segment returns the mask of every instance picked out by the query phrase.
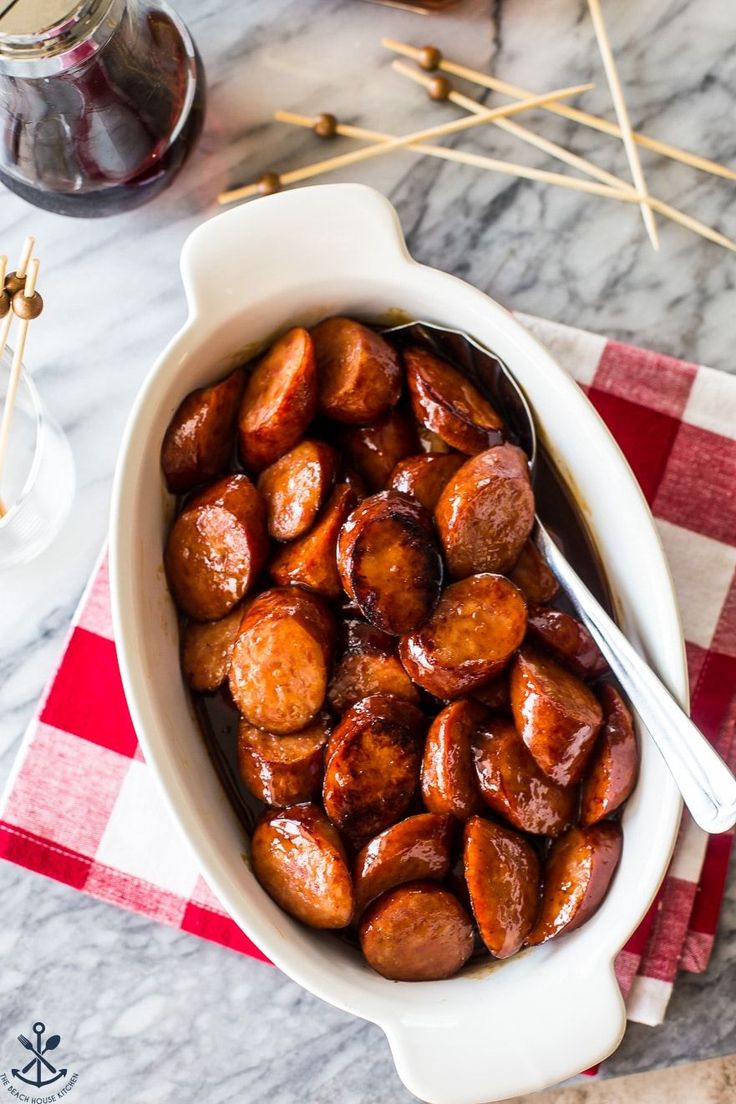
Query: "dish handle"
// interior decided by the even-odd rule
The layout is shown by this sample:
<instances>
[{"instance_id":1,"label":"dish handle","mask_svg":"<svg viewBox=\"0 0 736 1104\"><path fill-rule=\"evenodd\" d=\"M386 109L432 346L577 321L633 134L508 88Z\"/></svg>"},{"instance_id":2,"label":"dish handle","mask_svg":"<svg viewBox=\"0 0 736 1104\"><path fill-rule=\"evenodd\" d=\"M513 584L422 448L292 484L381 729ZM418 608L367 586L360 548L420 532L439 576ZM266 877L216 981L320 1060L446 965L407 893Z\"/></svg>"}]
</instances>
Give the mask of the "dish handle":
<instances>
[{"instance_id":1,"label":"dish handle","mask_svg":"<svg viewBox=\"0 0 736 1104\"><path fill-rule=\"evenodd\" d=\"M483 979L469 979L461 1013L456 1016L452 1007L442 1008L441 991L393 1024L383 1023L400 1079L413 1094L428 1104L478 1104L540 1090L569 1077L576 1064L580 1072L603 1060L618 1046L625 1029L625 1008L611 963L578 971L569 962L562 978L556 968L535 987L533 1004L521 1007L518 988L505 989L488 1000L488 994L474 993L474 986L483 985Z\"/></svg>"},{"instance_id":2,"label":"dish handle","mask_svg":"<svg viewBox=\"0 0 736 1104\"><path fill-rule=\"evenodd\" d=\"M193 231L182 249L181 271L192 318L206 317L209 323L231 316L234 304L247 305L249 300L264 302L285 293L291 282L291 273L300 284L306 270L313 284L358 275L371 277L401 259L409 260L398 217L391 203L375 189L355 184L332 184L299 189L253 200L216 216Z\"/></svg>"}]
</instances>

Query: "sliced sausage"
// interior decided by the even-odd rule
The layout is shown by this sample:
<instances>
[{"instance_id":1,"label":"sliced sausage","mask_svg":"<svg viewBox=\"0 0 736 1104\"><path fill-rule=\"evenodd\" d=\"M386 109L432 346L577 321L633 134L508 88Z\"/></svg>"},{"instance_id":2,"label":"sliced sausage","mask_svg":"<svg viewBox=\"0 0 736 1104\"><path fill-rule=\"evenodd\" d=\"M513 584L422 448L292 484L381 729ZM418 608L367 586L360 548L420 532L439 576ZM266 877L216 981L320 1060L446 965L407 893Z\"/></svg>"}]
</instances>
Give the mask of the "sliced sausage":
<instances>
[{"instance_id":1,"label":"sliced sausage","mask_svg":"<svg viewBox=\"0 0 736 1104\"><path fill-rule=\"evenodd\" d=\"M370 493L366 483L362 476L349 466L342 465L339 477L339 481L348 485L353 491L356 497L356 501L361 501L367 497Z\"/></svg>"},{"instance_id":2,"label":"sliced sausage","mask_svg":"<svg viewBox=\"0 0 736 1104\"><path fill-rule=\"evenodd\" d=\"M339 440L352 465L363 478L372 492L385 489L392 471L399 461L417 451L418 443L415 425L407 414L397 409L391 409L377 421L368 425L346 429L339 436Z\"/></svg>"},{"instance_id":3,"label":"sliced sausage","mask_svg":"<svg viewBox=\"0 0 736 1104\"><path fill-rule=\"evenodd\" d=\"M479 574L452 584L445 589L431 617L415 632L400 639L399 656L411 679L424 689L442 699L452 698L472 692L486 683L503 668L525 636L527 615L524 599L517 587L501 575Z\"/></svg>"},{"instance_id":4,"label":"sliced sausage","mask_svg":"<svg viewBox=\"0 0 736 1104\"><path fill-rule=\"evenodd\" d=\"M172 417L162 442L161 463L168 490L174 494L181 494L218 475L227 467L233 447L238 410L244 382L243 368L238 369L216 384L192 391L181 403Z\"/></svg>"},{"instance_id":5,"label":"sliced sausage","mask_svg":"<svg viewBox=\"0 0 736 1104\"><path fill-rule=\"evenodd\" d=\"M357 847L401 818L407 810L418 785L421 753L420 741L424 728L424 719L418 709L408 702L383 693L364 698L348 711L333 732L328 744L322 802L329 817L351 843Z\"/></svg>"},{"instance_id":6,"label":"sliced sausage","mask_svg":"<svg viewBox=\"0 0 736 1104\"><path fill-rule=\"evenodd\" d=\"M596 698L580 679L549 657L526 646L518 655L512 667L510 680L512 712L517 730L542 771L560 785L572 785L580 780L602 722L602 710Z\"/></svg>"},{"instance_id":7,"label":"sliced sausage","mask_svg":"<svg viewBox=\"0 0 736 1104\"><path fill-rule=\"evenodd\" d=\"M560 588L557 580L533 541L528 539L523 546L518 560L510 571L509 576L522 591L530 604L541 604L549 602L554 598Z\"/></svg>"},{"instance_id":8,"label":"sliced sausage","mask_svg":"<svg viewBox=\"0 0 736 1104\"><path fill-rule=\"evenodd\" d=\"M510 707L510 693L508 673L504 671L493 678L487 683L473 691L473 698L491 710L498 712L507 712Z\"/></svg>"},{"instance_id":9,"label":"sliced sausage","mask_svg":"<svg viewBox=\"0 0 736 1104\"><path fill-rule=\"evenodd\" d=\"M238 731L238 761L241 778L252 794L268 805L281 807L317 799L321 791L325 747L329 734L329 719L323 714L299 733L283 736L262 731L241 718Z\"/></svg>"},{"instance_id":10,"label":"sliced sausage","mask_svg":"<svg viewBox=\"0 0 736 1104\"><path fill-rule=\"evenodd\" d=\"M425 453L439 453L444 454L452 451L449 445L436 433L420 424L417 429L418 436L421 449Z\"/></svg>"},{"instance_id":11,"label":"sliced sausage","mask_svg":"<svg viewBox=\"0 0 736 1104\"><path fill-rule=\"evenodd\" d=\"M400 981L428 981L449 978L459 971L471 955L473 948L473 927L471 919L453 894L431 882L419 881L394 888L374 902L366 912L359 928L359 939L365 957L371 967L387 979Z\"/></svg>"},{"instance_id":12,"label":"sliced sausage","mask_svg":"<svg viewBox=\"0 0 736 1104\"><path fill-rule=\"evenodd\" d=\"M607 670L607 664L588 629L580 622L564 611L543 607L529 609L529 620L528 627L530 635L547 647L579 676L585 678L596 678Z\"/></svg>"},{"instance_id":13,"label":"sliced sausage","mask_svg":"<svg viewBox=\"0 0 736 1104\"><path fill-rule=\"evenodd\" d=\"M165 551L165 568L170 589L177 604L190 618L202 621L221 619L243 598L265 563L268 551L268 540L264 505L255 487L245 475L231 475L216 482L193 498L177 518L169 535Z\"/></svg>"},{"instance_id":14,"label":"sliced sausage","mask_svg":"<svg viewBox=\"0 0 736 1104\"><path fill-rule=\"evenodd\" d=\"M274 344L253 370L248 380L240 409L238 424L241 456L246 467L258 472L272 464L296 445L315 415L317 400L317 377L313 343L307 331L298 327L289 331Z\"/></svg>"},{"instance_id":15,"label":"sliced sausage","mask_svg":"<svg viewBox=\"0 0 736 1104\"><path fill-rule=\"evenodd\" d=\"M482 704L464 698L447 706L436 716L429 730L424 750L421 779L422 795L425 807L433 813L450 814L460 820L465 820L481 809L481 803L474 769L471 742L477 728L486 719L487 713Z\"/></svg>"},{"instance_id":16,"label":"sliced sausage","mask_svg":"<svg viewBox=\"0 0 736 1104\"><path fill-rule=\"evenodd\" d=\"M401 369L397 353L385 339L367 327L349 318L333 317L322 322L312 331L319 379L319 410L339 422L362 425L376 420L399 400L401 389Z\"/></svg>"},{"instance_id":17,"label":"sliced sausage","mask_svg":"<svg viewBox=\"0 0 736 1104\"><path fill-rule=\"evenodd\" d=\"M201 623L189 622L183 631L181 639L181 660L183 673L190 687L197 692L205 693L217 690L227 678L233 649L238 635L244 612L243 606L237 606L224 618L218 621Z\"/></svg>"},{"instance_id":18,"label":"sliced sausage","mask_svg":"<svg viewBox=\"0 0 736 1104\"><path fill-rule=\"evenodd\" d=\"M597 910L606 894L621 856L623 839L620 825L614 821L607 821L588 827L573 828L554 842L545 863L544 885L539 916L525 943L529 945L538 945L564 932L573 930L588 920Z\"/></svg>"},{"instance_id":19,"label":"sliced sausage","mask_svg":"<svg viewBox=\"0 0 736 1104\"><path fill-rule=\"evenodd\" d=\"M530 485L527 458L520 448L505 443L469 459L448 482L441 494L435 509L435 518L450 574L457 579L480 572L507 572L516 562L534 524L534 495Z\"/></svg>"},{"instance_id":20,"label":"sliced sausage","mask_svg":"<svg viewBox=\"0 0 736 1104\"><path fill-rule=\"evenodd\" d=\"M335 625L332 615L320 598L296 587L267 590L254 600L245 614L233 652L229 675L229 685L234 702L241 713L251 724L280 735L298 732L313 721L324 703L335 638Z\"/></svg>"},{"instance_id":21,"label":"sliced sausage","mask_svg":"<svg viewBox=\"0 0 736 1104\"><path fill-rule=\"evenodd\" d=\"M484 943L493 956L500 959L508 958L519 950L534 925L539 906L540 884L540 863L534 848L515 832L475 815L465 824L463 853L465 877L474 916Z\"/></svg>"},{"instance_id":22,"label":"sliced sausage","mask_svg":"<svg viewBox=\"0 0 736 1104\"><path fill-rule=\"evenodd\" d=\"M420 504L394 491L386 491L366 499L353 511L343 527L338 542L338 565L342 584L349 598L356 602L365 618L382 631L394 635L411 632L425 621L434 608L440 595L443 570L442 559L434 538L431 516Z\"/></svg>"},{"instance_id":23,"label":"sliced sausage","mask_svg":"<svg viewBox=\"0 0 736 1104\"><path fill-rule=\"evenodd\" d=\"M618 691L612 685L604 685L599 692L604 714L604 723L600 736L589 761L582 790L581 821L582 825L591 825L601 820L617 809L630 795L636 784L639 765L638 747L631 715Z\"/></svg>"},{"instance_id":24,"label":"sliced sausage","mask_svg":"<svg viewBox=\"0 0 736 1104\"><path fill-rule=\"evenodd\" d=\"M337 463L336 454L330 446L320 441L305 440L261 473L257 485L266 505L269 533L275 539L284 542L294 540L308 531L314 522L328 495L334 482Z\"/></svg>"},{"instance_id":25,"label":"sliced sausage","mask_svg":"<svg viewBox=\"0 0 736 1104\"><path fill-rule=\"evenodd\" d=\"M337 542L342 527L356 502L354 491L344 483L335 487L327 504L311 530L299 539L279 549L271 561L270 572L272 578L277 585L297 584L330 598L337 598L342 594L342 588L337 562Z\"/></svg>"},{"instance_id":26,"label":"sliced sausage","mask_svg":"<svg viewBox=\"0 0 736 1104\"><path fill-rule=\"evenodd\" d=\"M576 787L563 787L549 779L540 769L521 739L512 723L500 718L492 718L475 732L472 749L479 790L485 803L517 829L528 833L557 837L574 822L578 795Z\"/></svg>"},{"instance_id":27,"label":"sliced sausage","mask_svg":"<svg viewBox=\"0 0 736 1104\"><path fill-rule=\"evenodd\" d=\"M419 879L444 879L450 868L453 825L450 817L425 813L409 817L386 829L364 846L357 856L354 867L354 881L357 916L371 900L395 886Z\"/></svg>"},{"instance_id":28,"label":"sliced sausage","mask_svg":"<svg viewBox=\"0 0 736 1104\"><path fill-rule=\"evenodd\" d=\"M410 456L396 464L390 478L389 487L415 498L428 510L433 511L442 491L449 480L464 463L464 457L456 453L430 453L419 456Z\"/></svg>"},{"instance_id":29,"label":"sliced sausage","mask_svg":"<svg viewBox=\"0 0 736 1104\"><path fill-rule=\"evenodd\" d=\"M438 435L449 445L466 454L472 455L500 444L503 439L503 422L492 406L469 380L446 361L420 346L406 348L402 353L407 375L407 381L413 409L418 422Z\"/></svg>"},{"instance_id":30,"label":"sliced sausage","mask_svg":"<svg viewBox=\"0 0 736 1104\"><path fill-rule=\"evenodd\" d=\"M330 708L340 715L358 701L367 696L378 693L386 693L419 705L419 694L396 655L391 653L371 650L350 650L345 653L336 665L327 693L327 700Z\"/></svg>"},{"instance_id":31,"label":"sliced sausage","mask_svg":"<svg viewBox=\"0 0 736 1104\"><path fill-rule=\"evenodd\" d=\"M286 912L312 927L326 929L346 928L353 916L354 902L352 880L344 850L337 831L317 805L306 803L267 813L256 826L251 841L252 866L255 876L266 891Z\"/></svg>"}]
</instances>

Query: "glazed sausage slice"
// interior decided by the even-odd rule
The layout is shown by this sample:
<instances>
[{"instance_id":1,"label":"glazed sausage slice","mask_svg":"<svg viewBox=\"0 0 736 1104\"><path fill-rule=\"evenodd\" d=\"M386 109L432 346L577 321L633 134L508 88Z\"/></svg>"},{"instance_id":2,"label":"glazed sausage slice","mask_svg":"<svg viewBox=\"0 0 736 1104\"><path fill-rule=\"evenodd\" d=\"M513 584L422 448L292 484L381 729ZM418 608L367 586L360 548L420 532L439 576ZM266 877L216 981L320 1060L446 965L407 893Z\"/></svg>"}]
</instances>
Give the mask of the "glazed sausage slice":
<instances>
[{"instance_id":1,"label":"glazed sausage slice","mask_svg":"<svg viewBox=\"0 0 736 1104\"><path fill-rule=\"evenodd\" d=\"M402 981L428 981L449 978L459 971L471 955L473 948L473 927L471 919L453 894L431 882L419 881L394 888L374 902L366 912L359 928L359 939L365 957L371 967L387 979Z\"/></svg>"},{"instance_id":2,"label":"glazed sausage slice","mask_svg":"<svg viewBox=\"0 0 736 1104\"><path fill-rule=\"evenodd\" d=\"M320 796L323 771L324 751L329 733L329 719L324 714L300 732L293 735L281 736L266 732L253 726L241 718L238 731L238 761L241 778L252 794L268 805L280 807L310 801Z\"/></svg>"},{"instance_id":3,"label":"glazed sausage slice","mask_svg":"<svg viewBox=\"0 0 736 1104\"><path fill-rule=\"evenodd\" d=\"M613 686L605 685L598 691L605 715L602 731L590 759L582 789L581 820L582 825L591 825L598 822L618 808L630 795L636 785L639 763L637 743L631 715L619 693Z\"/></svg>"},{"instance_id":4,"label":"glazed sausage slice","mask_svg":"<svg viewBox=\"0 0 736 1104\"><path fill-rule=\"evenodd\" d=\"M579 676L585 678L596 678L607 670L607 664L588 629L580 622L564 611L542 607L529 609L529 621L528 626L530 635L546 646Z\"/></svg>"},{"instance_id":5,"label":"glazed sausage slice","mask_svg":"<svg viewBox=\"0 0 736 1104\"><path fill-rule=\"evenodd\" d=\"M533 847L515 832L475 815L466 823L464 831L464 872L472 908L482 939L491 954L500 959L508 958L519 950L534 925L539 906L540 882L540 863Z\"/></svg>"},{"instance_id":6,"label":"glazed sausage slice","mask_svg":"<svg viewBox=\"0 0 736 1104\"><path fill-rule=\"evenodd\" d=\"M328 742L323 793L323 803L328 816L353 845L359 847L368 839L400 819L406 811L417 788L421 753L420 742L424 726L422 714L410 703L386 694L375 694L360 701L345 714Z\"/></svg>"},{"instance_id":7,"label":"glazed sausage slice","mask_svg":"<svg viewBox=\"0 0 736 1104\"><path fill-rule=\"evenodd\" d=\"M243 598L265 563L268 550L265 510L260 496L246 475L231 475L216 482L193 498L179 515L169 535L164 558L168 583L177 605L191 618L202 621L221 619Z\"/></svg>"},{"instance_id":8,"label":"glazed sausage slice","mask_svg":"<svg viewBox=\"0 0 736 1104\"><path fill-rule=\"evenodd\" d=\"M335 487L327 504L311 530L299 539L281 548L272 559L270 567L271 577L277 585L297 584L330 598L337 598L342 594L342 588L337 563L337 542L342 527L356 502L354 491L344 483Z\"/></svg>"},{"instance_id":9,"label":"glazed sausage slice","mask_svg":"<svg viewBox=\"0 0 736 1104\"><path fill-rule=\"evenodd\" d=\"M340 929L350 924L354 910L354 896L351 876L344 850L337 831L317 805L306 803L267 813L256 826L252 836L251 849L253 872L264 889L286 912L312 927L324 929Z\"/></svg>"},{"instance_id":10,"label":"glazed sausage slice","mask_svg":"<svg viewBox=\"0 0 736 1104\"><path fill-rule=\"evenodd\" d=\"M534 496L530 483L526 456L518 447L505 443L473 457L465 462L443 489L435 509L435 519L450 573L454 578L462 578L478 572L506 572L516 563L534 524Z\"/></svg>"},{"instance_id":11,"label":"glazed sausage slice","mask_svg":"<svg viewBox=\"0 0 736 1104\"><path fill-rule=\"evenodd\" d=\"M441 556L436 544L430 515L420 504L394 491L386 491L364 500L350 515L342 529L338 543L338 565L342 584L349 598L356 602L365 618L382 631L394 635L411 632L425 621L434 608L440 595L443 569Z\"/></svg>"},{"instance_id":12,"label":"glazed sausage slice","mask_svg":"<svg viewBox=\"0 0 736 1104\"><path fill-rule=\"evenodd\" d=\"M308 531L314 522L327 497L334 482L337 463L337 458L333 449L322 441L304 440L260 474L257 485L266 505L269 533L275 539L284 542L294 540Z\"/></svg>"},{"instance_id":13,"label":"glazed sausage slice","mask_svg":"<svg viewBox=\"0 0 736 1104\"><path fill-rule=\"evenodd\" d=\"M429 453L421 456L411 456L397 463L391 474L389 484L391 488L415 498L428 510L434 510L443 488L464 462L464 457L454 453Z\"/></svg>"},{"instance_id":14,"label":"glazed sausage slice","mask_svg":"<svg viewBox=\"0 0 736 1104\"><path fill-rule=\"evenodd\" d=\"M243 368L238 368L224 379L211 386L193 391L184 399L175 412L166 431L162 445L161 464L168 489L171 493L181 494L201 483L216 476L226 468L232 451L239 405L244 383Z\"/></svg>"},{"instance_id":15,"label":"glazed sausage slice","mask_svg":"<svg viewBox=\"0 0 736 1104\"><path fill-rule=\"evenodd\" d=\"M354 881L357 916L369 902L395 886L419 879L444 879L450 869L453 826L450 817L426 813L409 817L386 829L370 841L358 854L354 866Z\"/></svg>"},{"instance_id":16,"label":"glazed sausage slice","mask_svg":"<svg viewBox=\"0 0 736 1104\"><path fill-rule=\"evenodd\" d=\"M465 699L450 704L436 716L429 730L424 750L421 779L422 795L425 807L433 813L450 814L460 820L465 820L481 809L481 803L474 769L471 742L477 728L487 717L486 709L477 702Z\"/></svg>"},{"instance_id":17,"label":"glazed sausage slice","mask_svg":"<svg viewBox=\"0 0 736 1104\"><path fill-rule=\"evenodd\" d=\"M418 422L441 437L450 446L471 455L500 444L503 438L503 423L492 406L469 380L447 362L424 348L418 346L405 349L403 355L413 410Z\"/></svg>"},{"instance_id":18,"label":"glazed sausage slice","mask_svg":"<svg viewBox=\"0 0 736 1104\"><path fill-rule=\"evenodd\" d=\"M530 604L542 604L551 601L559 590L558 582L533 541L528 539L523 546L518 560L509 573L510 577L522 591Z\"/></svg>"},{"instance_id":19,"label":"glazed sausage slice","mask_svg":"<svg viewBox=\"0 0 736 1104\"><path fill-rule=\"evenodd\" d=\"M368 327L348 318L334 317L321 322L312 332L319 379L319 410L339 422L362 425L375 421L399 400L401 389L401 369L397 353L387 341Z\"/></svg>"},{"instance_id":20,"label":"glazed sausage slice","mask_svg":"<svg viewBox=\"0 0 736 1104\"><path fill-rule=\"evenodd\" d=\"M233 649L238 635L244 611L239 605L224 618L218 621L202 623L189 622L182 633L181 661L184 675L190 687L197 692L205 693L217 690L227 678Z\"/></svg>"},{"instance_id":21,"label":"glazed sausage slice","mask_svg":"<svg viewBox=\"0 0 736 1104\"><path fill-rule=\"evenodd\" d=\"M482 686L504 667L522 641L526 630L526 605L520 591L511 582L499 575L479 574L452 584L445 589L431 617L415 632L400 639L399 656L411 679L424 689L442 699L452 698L469 693Z\"/></svg>"},{"instance_id":22,"label":"glazed sausage slice","mask_svg":"<svg viewBox=\"0 0 736 1104\"><path fill-rule=\"evenodd\" d=\"M320 598L295 587L266 590L254 600L245 614L232 655L229 677L229 686L234 701L241 714L252 724L279 735L297 733L313 721L324 703L335 638L335 625L332 615Z\"/></svg>"},{"instance_id":23,"label":"glazed sausage slice","mask_svg":"<svg viewBox=\"0 0 736 1104\"><path fill-rule=\"evenodd\" d=\"M528 945L538 945L564 932L573 930L588 920L598 908L606 894L620 858L623 840L620 825L615 821L607 821L588 827L572 828L554 843L547 858L544 874L544 885L539 916L526 941Z\"/></svg>"},{"instance_id":24,"label":"glazed sausage slice","mask_svg":"<svg viewBox=\"0 0 736 1104\"><path fill-rule=\"evenodd\" d=\"M602 722L602 710L596 698L582 681L551 658L526 646L516 658L511 670L511 704L516 727L528 749L544 773L563 786L574 784L580 780Z\"/></svg>"},{"instance_id":25,"label":"glazed sausage slice","mask_svg":"<svg viewBox=\"0 0 736 1104\"><path fill-rule=\"evenodd\" d=\"M386 488L391 473L399 461L417 451L418 441L414 424L407 414L397 409L392 409L377 421L365 426L353 427L342 432L338 438L353 466L366 482L371 491L376 492Z\"/></svg>"},{"instance_id":26,"label":"glazed sausage slice","mask_svg":"<svg viewBox=\"0 0 736 1104\"><path fill-rule=\"evenodd\" d=\"M240 409L238 422L240 449L245 466L257 472L272 464L296 445L315 415L317 400L317 378L313 343L307 331L298 327L289 331L277 341L255 367L248 380Z\"/></svg>"},{"instance_id":27,"label":"glazed sausage slice","mask_svg":"<svg viewBox=\"0 0 736 1104\"><path fill-rule=\"evenodd\" d=\"M348 650L336 665L327 693L327 700L331 709L340 715L358 701L367 696L378 693L387 693L419 705L419 695L396 655L389 652L370 650Z\"/></svg>"},{"instance_id":28,"label":"glazed sausage slice","mask_svg":"<svg viewBox=\"0 0 736 1104\"><path fill-rule=\"evenodd\" d=\"M557 837L571 825L575 817L578 794L576 787L563 787L549 779L540 769L521 739L512 723L500 718L492 718L475 732L472 748L479 789L485 803L517 829L529 833Z\"/></svg>"}]
</instances>

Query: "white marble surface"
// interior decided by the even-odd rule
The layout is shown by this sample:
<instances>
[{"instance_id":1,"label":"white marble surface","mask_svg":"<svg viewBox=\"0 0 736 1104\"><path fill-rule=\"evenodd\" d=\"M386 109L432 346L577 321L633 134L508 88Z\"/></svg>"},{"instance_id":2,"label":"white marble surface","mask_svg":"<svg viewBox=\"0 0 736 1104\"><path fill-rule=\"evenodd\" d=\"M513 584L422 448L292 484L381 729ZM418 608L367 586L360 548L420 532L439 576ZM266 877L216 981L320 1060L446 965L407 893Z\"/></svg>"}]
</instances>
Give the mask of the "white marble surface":
<instances>
[{"instance_id":1,"label":"white marble surface","mask_svg":"<svg viewBox=\"0 0 736 1104\"><path fill-rule=\"evenodd\" d=\"M431 38L473 66L491 65L501 77L539 89L591 79L598 85L585 101L594 112L611 112L584 0L470 0L452 17L430 19L353 0L255 0L239 4L182 0L177 5L197 39L209 75L210 105L204 140L190 165L168 194L136 213L99 222L75 222L38 212L4 191L0 196L0 248L14 255L30 230L39 237L47 311L31 332L30 359L44 396L70 436L79 483L73 516L41 560L0 577L0 771L7 773L104 535L116 447L133 397L151 359L183 320L184 304L177 271L179 249L190 229L214 210L213 197L223 185L317 159L325 150L310 136L269 122L271 109L325 110L396 133L447 118L453 109L431 103L392 73L378 39L385 33L421 43ZM9 865L0 868L0 1054L29 1020L41 1016L64 1035L67 1059L81 1074L73 1099L91 1101L241 1102L375 1104L410 1100L396 1078L382 1033L314 1000L268 967L108 907ZM661 223L662 252L650 252L635 209L401 154L375 161L338 178L374 183L395 201L414 256L467 278L509 306L734 371L734 257L668 224ZM656 135L736 165L733 101L736 94L736 12L720 0L608 0L609 23L634 120ZM736 895L732 889L716 958L707 976L680 982L666 1027L632 1029L608 1070L621 1073L736 1049ZM643 156L652 191L736 236L734 186L647 154ZM612 140L546 115L543 131L623 175L622 152ZM457 144L540 165L545 159L491 130L456 139Z\"/></svg>"}]
</instances>

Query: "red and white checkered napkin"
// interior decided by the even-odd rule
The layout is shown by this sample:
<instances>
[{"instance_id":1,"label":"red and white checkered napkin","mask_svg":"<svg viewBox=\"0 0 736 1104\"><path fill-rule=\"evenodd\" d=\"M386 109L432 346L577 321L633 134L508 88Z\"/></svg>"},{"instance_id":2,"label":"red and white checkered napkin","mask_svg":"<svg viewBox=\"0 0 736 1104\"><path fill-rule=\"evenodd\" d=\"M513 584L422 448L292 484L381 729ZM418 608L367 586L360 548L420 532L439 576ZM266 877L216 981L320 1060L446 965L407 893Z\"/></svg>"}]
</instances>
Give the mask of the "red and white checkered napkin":
<instances>
[{"instance_id":1,"label":"red and white checkered napkin","mask_svg":"<svg viewBox=\"0 0 736 1104\"><path fill-rule=\"evenodd\" d=\"M60 664L22 746L0 807L0 854L10 860L108 901L257 957L264 957L226 914L203 881L187 845L169 818L151 773L141 755L123 694L112 636L106 559L101 559L83 599ZM683 615L692 690L692 716L727 759L736 760L733 692L736 678L736 378L536 319L521 319L582 385L622 446L652 508L670 562ZM662 1021L678 970L703 971L708 963L721 904L733 834L709 839L685 817L671 868L650 913L617 959L617 971L631 1020L653 1024Z\"/></svg>"}]
</instances>

